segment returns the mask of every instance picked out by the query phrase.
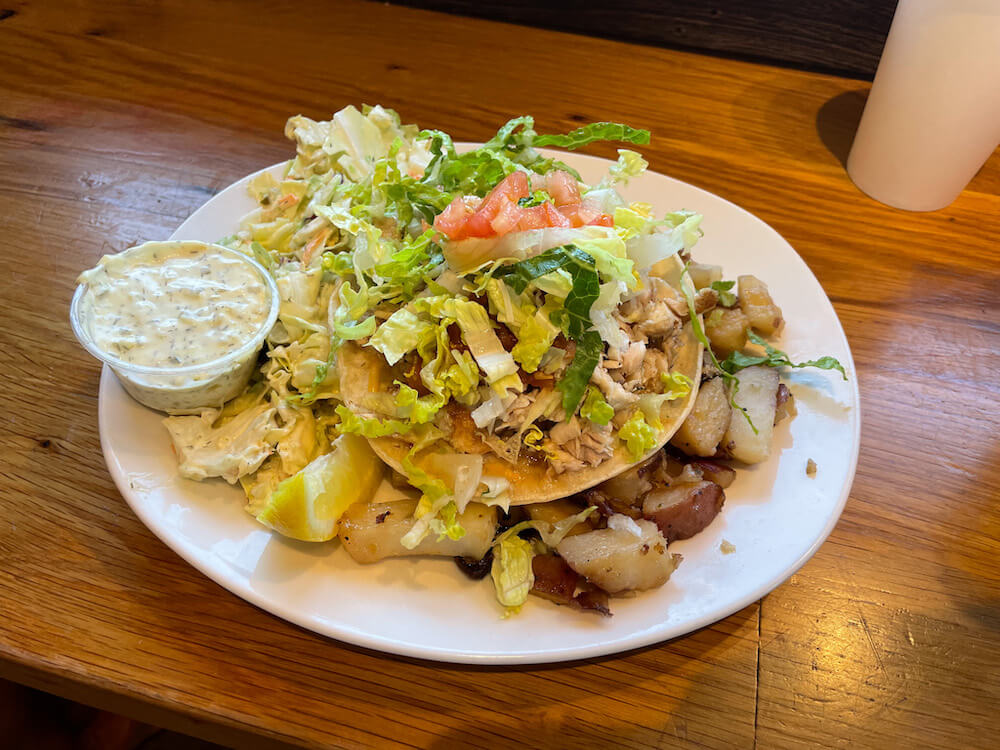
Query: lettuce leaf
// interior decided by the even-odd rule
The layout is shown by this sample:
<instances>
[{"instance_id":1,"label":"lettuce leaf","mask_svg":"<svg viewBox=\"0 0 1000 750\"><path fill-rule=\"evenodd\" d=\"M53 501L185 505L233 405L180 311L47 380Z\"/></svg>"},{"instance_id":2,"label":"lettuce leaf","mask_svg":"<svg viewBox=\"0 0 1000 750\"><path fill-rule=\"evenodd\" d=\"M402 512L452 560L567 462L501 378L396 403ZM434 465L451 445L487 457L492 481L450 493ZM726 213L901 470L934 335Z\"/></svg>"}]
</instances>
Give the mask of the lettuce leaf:
<instances>
[{"instance_id":1,"label":"lettuce leaf","mask_svg":"<svg viewBox=\"0 0 1000 750\"><path fill-rule=\"evenodd\" d=\"M619 438L625 442L631 457L633 461L637 461L656 446L656 433L653 427L647 423L642 410L636 410L620 429L618 434Z\"/></svg>"},{"instance_id":2,"label":"lettuce leaf","mask_svg":"<svg viewBox=\"0 0 1000 750\"><path fill-rule=\"evenodd\" d=\"M382 353L389 365L394 365L408 353L433 340L436 333L436 326L428 321L422 319L406 308L400 308L387 318L371 335L368 345ZM374 316L367 320L375 321Z\"/></svg>"},{"instance_id":3,"label":"lettuce leaf","mask_svg":"<svg viewBox=\"0 0 1000 750\"><path fill-rule=\"evenodd\" d=\"M587 389L587 394L580 411L581 416L596 424L603 426L608 424L615 414L614 410L603 397L599 389L592 386Z\"/></svg>"},{"instance_id":4,"label":"lettuce leaf","mask_svg":"<svg viewBox=\"0 0 1000 750\"><path fill-rule=\"evenodd\" d=\"M691 392L693 385L692 379L686 375L680 372L673 372L669 373L660 373L660 379L664 389L663 394L667 396L667 400L674 400L685 397Z\"/></svg>"},{"instance_id":5,"label":"lettuce leaf","mask_svg":"<svg viewBox=\"0 0 1000 750\"><path fill-rule=\"evenodd\" d=\"M518 332L518 341L511 351L511 355L526 373L532 373L537 370L541 360L560 331L550 320L551 313L560 307L558 300L553 301L550 297L532 316L527 317Z\"/></svg>"},{"instance_id":6,"label":"lettuce leaf","mask_svg":"<svg viewBox=\"0 0 1000 750\"><path fill-rule=\"evenodd\" d=\"M414 423L397 419L380 419L376 417L363 417L356 415L344 405L338 405L335 413L342 419L336 428L341 434L358 434L368 438L374 438L407 433L413 429Z\"/></svg>"},{"instance_id":7,"label":"lettuce leaf","mask_svg":"<svg viewBox=\"0 0 1000 750\"><path fill-rule=\"evenodd\" d=\"M732 353L721 364L721 368L726 372L732 374L744 368L757 365L764 365L770 367L786 367L797 368L814 367L819 369L834 370L840 372L844 381L848 379L843 365L836 359L830 356L825 356L818 359L799 363L793 363L786 353L773 347L755 332L748 330L748 337L751 342L765 348L765 356L750 355L737 351Z\"/></svg>"},{"instance_id":8,"label":"lettuce leaf","mask_svg":"<svg viewBox=\"0 0 1000 750\"><path fill-rule=\"evenodd\" d=\"M639 153L626 149L619 149L618 152L619 157L617 163L609 169L609 177L608 181L612 184L619 182L627 184L628 180L641 174L647 169L648 163Z\"/></svg>"},{"instance_id":9,"label":"lettuce leaf","mask_svg":"<svg viewBox=\"0 0 1000 750\"><path fill-rule=\"evenodd\" d=\"M491 568L491 575L494 585L498 602L507 609L507 615L517 613L526 601L534 582L532 563L534 552L533 546L530 542L514 534L503 539L493 547L493 560Z\"/></svg>"},{"instance_id":10,"label":"lettuce leaf","mask_svg":"<svg viewBox=\"0 0 1000 750\"><path fill-rule=\"evenodd\" d=\"M563 393L563 408L567 419L573 415L582 398L595 368L599 362L604 350L604 346L599 334L594 331L586 331L576 342L576 350L573 358L556 387Z\"/></svg>"},{"instance_id":11,"label":"lettuce leaf","mask_svg":"<svg viewBox=\"0 0 1000 750\"><path fill-rule=\"evenodd\" d=\"M709 287L718 293L720 306L728 307L733 307L737 302L737 295L731 291L736 282L731 280L729 281L712 281Z\"/></svg>"},{"instance_id":12,"label":"lettuce leaf","mask_svg":"<svg viewBox=\"0 0 1000 750\"><path fill-rule=\"evenodd\" d=\"M538 135L533 140L532 145L537 147L554 146L573 150L595 141L603 140L625 142L641 145L648 144L650 139L650 134L648 130L636 129L624 124L609 122L598 122L583 126L563 135Z\"/></svg>"}]
</instances>

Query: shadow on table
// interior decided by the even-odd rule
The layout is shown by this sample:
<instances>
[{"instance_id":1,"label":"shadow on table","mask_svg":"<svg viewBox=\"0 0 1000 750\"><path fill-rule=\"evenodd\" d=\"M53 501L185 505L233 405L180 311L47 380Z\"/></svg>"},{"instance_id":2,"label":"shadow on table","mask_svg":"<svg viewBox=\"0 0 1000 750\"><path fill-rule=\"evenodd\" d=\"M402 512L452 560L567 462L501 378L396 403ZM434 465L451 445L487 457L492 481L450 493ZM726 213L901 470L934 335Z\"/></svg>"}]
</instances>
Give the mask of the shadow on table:
<instances>
[{"instance_id":1,"label":"shadow on table","mask_svg":"<svg viewBox=\"0 0 1000 750\"><path fill-rule=\"evenodd\" d=\"M844 92L833 97L821 106L816 115L816 130L824 146L845 166L850 149L867 100L868 89Z\"/></svg>"}]
</instances>

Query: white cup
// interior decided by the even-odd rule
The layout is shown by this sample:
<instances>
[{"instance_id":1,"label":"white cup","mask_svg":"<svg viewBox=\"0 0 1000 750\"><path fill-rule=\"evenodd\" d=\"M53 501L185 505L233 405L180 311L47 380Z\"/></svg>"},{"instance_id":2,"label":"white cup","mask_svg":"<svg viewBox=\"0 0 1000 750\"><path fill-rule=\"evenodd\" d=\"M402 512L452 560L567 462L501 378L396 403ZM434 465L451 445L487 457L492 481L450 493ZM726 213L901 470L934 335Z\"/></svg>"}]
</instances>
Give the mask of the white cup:
<instances>
[{"instance_id":1,"label":"white cup","mask_svg":"<svg viewBox=\"0 0 1000 750\"><path fill-rule=\"evenodd\" d=\"M1000 0L899 0L871 91L847 161L847 172L856 185L871 197L890 206L915 211L933 211L947 206L956 198L1000 143Z\"/></svg>"}]
</instances>

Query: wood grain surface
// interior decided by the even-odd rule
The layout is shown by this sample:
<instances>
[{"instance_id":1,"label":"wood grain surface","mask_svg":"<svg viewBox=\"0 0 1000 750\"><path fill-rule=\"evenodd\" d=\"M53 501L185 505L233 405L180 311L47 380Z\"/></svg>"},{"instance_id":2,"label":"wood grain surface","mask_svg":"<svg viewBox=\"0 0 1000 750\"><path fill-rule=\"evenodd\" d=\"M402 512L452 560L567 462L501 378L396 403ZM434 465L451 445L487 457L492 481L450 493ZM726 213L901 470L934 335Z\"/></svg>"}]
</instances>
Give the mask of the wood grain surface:
<instances>
[{"instance_id":1,"label":"wood grain surface","mask_svg":"<svg viewBox=\"0 0 1000 750\"><path fill-rule=\"evenodd\" d=\"M928 214L905 213L878 204L856 190L841 167L867 86L856 81L368 3L160 2L5 2L0 18L0 366L4 381L0 421L0 676L223 743L242 746L395 747L985 747L1000 733L1000 503L1000 384L1000 160L995 156L951 208ZM511 114L533 113L546 131L606 118L652 129L651 166L743 205L777 228L808 262L834 302L856 356L864 419L860 466L846 511L830 539L800 572L766 598L717 624L672 642L615 657L555 666L489 669L423 663L355 649L305 631L254 608L200 575L157 540L134 516L114 487L102 460L97 427L98 365L74 342L66 319L75 276L104 253L165 236L207 198L239 177L289 154L281 129L289 113L323 117L349 103L390 103L408 120L480 141Z\"/></svg>"}]
</instances>

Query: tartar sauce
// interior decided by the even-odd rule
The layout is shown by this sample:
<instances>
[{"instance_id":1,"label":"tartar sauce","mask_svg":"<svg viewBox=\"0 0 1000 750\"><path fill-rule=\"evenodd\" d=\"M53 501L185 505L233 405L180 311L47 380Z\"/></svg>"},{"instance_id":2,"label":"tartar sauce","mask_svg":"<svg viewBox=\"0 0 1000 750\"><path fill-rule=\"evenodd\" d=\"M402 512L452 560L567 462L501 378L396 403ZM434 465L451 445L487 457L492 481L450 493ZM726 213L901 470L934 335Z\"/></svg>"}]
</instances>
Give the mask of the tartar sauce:
<instances>
[{"instance_id":1,"label":"tartar sauce","mask_svg":"<svg viewBox=\"0 0 1000 750\"><path fill-rule=\"evenodd\" d=\"M170 412L220 405L222 401L235 396L245 386L250 360L254 360L275 305L274 285L263 269L236 251L198 241L149 242L119 254L102 257L97 266L78 277L84 289L77 310L78 323L92 344L106 356L125 388L145 404ZM224 358L239 351L258 338L257 348L231 363ZM136 394L136 388L154 393ZM218 362L203 370L196 367ZM139 368L130 372L128 364Z\"/></svg>"}]
</instances>

